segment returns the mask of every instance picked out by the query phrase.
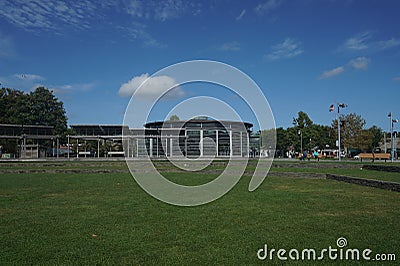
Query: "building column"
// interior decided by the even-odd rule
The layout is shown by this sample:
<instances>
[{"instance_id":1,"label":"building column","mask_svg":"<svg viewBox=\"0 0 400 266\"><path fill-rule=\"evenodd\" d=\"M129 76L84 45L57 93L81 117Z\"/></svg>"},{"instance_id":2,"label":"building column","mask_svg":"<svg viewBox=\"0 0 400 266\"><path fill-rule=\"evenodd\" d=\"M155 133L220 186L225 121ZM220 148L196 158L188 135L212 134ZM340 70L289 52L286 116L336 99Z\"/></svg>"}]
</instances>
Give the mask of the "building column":
<instances>
[{"instance_id":1,"label":"building column","mask_svg":"<svg viewBox=\"0 0 400 266\"><path fill-rule=\"evenodd\" d=\"M246 157L249 157L249 150L250 146L249 148L249 142L250 134L247 132L246 136L247 134L247 147L246 148L247 152Z\"/></svg>"},{"instance_id":2,"label":"building column","mask_svg":"<svg viewBox=\"0 0 400 266\"><path fill-rule=\"evenodd\" d=\"M240 132L240 157L243 157L243 149L242 136L242 132Z\"/></svg>"},{"instance_id":3,"label":"building column","mask_svg":"<svg viewBox=\"0 0 400 266\"><path fill-rule=\"evenodd\" d=\"M216 155L218 158L219 154L219 143L218 130L216 130Z\"/></svg>"},{"instance_id":4,"label":"building column","mask_svg":"<svg viewBox=\"0 0 400 266\"><path fill-rule=\"evenodd\" d=\"M97 144L97 158L101 157L100 156L100 139L98 135Z\"/></svg>"},{"instance_id":5,"label":"building column","mask_svg":"<svg viewBox=\"0 0 400 266\"><path fill-rule=\"evenodd\" d=\"M153 157L153 138L150 138L149 142L150 140L149 149L149 156L152 157Z\"/></svg>"},{"instance_id":6,"label":"building column","mask_svg":"<svg viewBox=\"0 0 400 266\"><path fill-rule=\"evenodd\" d=\"M139 157L139 140L140 139L136 138L136 157Z\"/></svg>"},{"instance_id":7,"label":"building column","mask_svg":"<svg viewBox=\"0 0 400 266\"><path fill-rule=\"evenodd\" d=\"M157 148L156 152L156 156L159 157L159 139L157 135L156 140L156 148Z\"/></svg>"},{"instance_id":8,"label":"building column","mask_svg":"<svg viewBox=\"0 0 400 266\"><path fill-rule=\"evenodd\" d=\"M127 137L127 153L126 157L128 157L129 159L131 151L130 144L130 137Z\"/></svg>"},{"instance_id":9,"label":"building column","mask_svg":"<svg viewBox=\"0 0 400 266\"><path fill-rule=\"evenodd\" d=\"M234 156L233 155L233 148L232 135L232 131L229 131L230 146L230 157Z\"/></svg>"},{"instance_id":10,"label":"building column","mask_svg":"<svg viewBox=\"0 0 400 266\"><path fill-rule=\"evenodd\" d=\"M200 146L199 149L200 147L200 157L203 157L204 153L203 146L204 146L203 139L203 131L201 128L200 133L200 143L199 141Z\"/></svg>"},{"instance_id":11,"label":"building column","mask_svg":"<svg viewBox=\"0 0 400 266\"><path fill-rule=\"evenodd\" d=\"M79 140L77 137L76 142L76 155L78 159L79 156Z\"/></svg>"},{"instance_id":12,"label":"building column","mask_svg":"<svg viewBox=\"0 0 400 266\"><path fill-rule=\"evenodd\" d=\"M170 155L172 158L173 154L173 139L171 136L170 141Z\"/></svg>"},{"instance_id":13,"label":"building column","mask_svg":"<svg viewBox=\"0 0 400 266\"><path fill-rule=\"evenodd\" d=\"M165 141L165 147L164 152L166 157L168 157L168 139L166 136Z\"/></svg>"}]
</instances>

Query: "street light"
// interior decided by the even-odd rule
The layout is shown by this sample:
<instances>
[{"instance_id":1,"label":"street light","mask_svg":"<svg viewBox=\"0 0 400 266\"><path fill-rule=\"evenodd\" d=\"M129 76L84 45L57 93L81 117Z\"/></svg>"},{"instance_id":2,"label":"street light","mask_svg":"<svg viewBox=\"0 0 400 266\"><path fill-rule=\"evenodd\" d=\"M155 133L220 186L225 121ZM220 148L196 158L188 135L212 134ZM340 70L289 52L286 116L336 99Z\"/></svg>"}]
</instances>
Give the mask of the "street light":
<instances>
[{"instance_id":1,"label":"street light","mask_svg":"<svg viewBox=\"0 0 400 266\"><path fill-rule=\"evenodd\" d=\"M338 103L337 106L337 112L338 118L337 116L338 124L338 158L340 162L341 160L341 144L340 129L340 123L341 125L340 117L340 108L344 108L348 106L347 105L343 103Z\"/></svg>"},{"instance_id":2,"label":"street light","mask_svg":"<svg viewBox=\"0 0 400 266\"><path fill-rule=\"evenodd\" d=\"M397 158L397 150L396 146L397 132L395 132L394 135L394 150L393 148L395 155L394 153L395 156L393 157ZM398 122L398 121L399 120L395 121Z\"/></svg>"},{"instance_id":3,"label":"street light","mask_svg":"<svg viewBox=\"0 0 400 266\"><path fill-rule=\"evenodd\" d=\"M301 155L303 152L303 141L302 138L303 139L302 135L302 131L300 130L298 130L298 136L299 134L301 138Z\"/></svg>"},{"instance_id":4,"label":"street light","mask_svg":"<svg viewBox=\"0 0 400 266\"><path fill-rule=\"evenodd\" d=\"M393 116L391 111L388 116L390 119L390 124L391 140L391 162L395 161L394 160L394 140L393 135L394 123L396 123L400 121L397 119L393 119Z\"/></svg>"}]
</instances>

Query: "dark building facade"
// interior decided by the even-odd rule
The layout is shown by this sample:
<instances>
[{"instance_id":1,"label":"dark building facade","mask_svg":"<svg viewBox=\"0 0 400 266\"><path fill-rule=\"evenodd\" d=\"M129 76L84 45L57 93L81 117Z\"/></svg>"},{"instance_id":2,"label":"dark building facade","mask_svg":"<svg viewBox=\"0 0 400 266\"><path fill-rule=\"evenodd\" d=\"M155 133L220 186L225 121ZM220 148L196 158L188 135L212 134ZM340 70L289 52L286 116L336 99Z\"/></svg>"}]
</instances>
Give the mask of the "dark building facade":
<instances>
[{"instance_id":1,"label":"dark building facade","mask_svg":"<svg viewBox=\"0 0 400 266\"><path fill-rule=\"evenodd\" d=\"M245 157L249 156L249 139L253 126L251 123L232 121L219 121L202 118L198 118L187 121L161 121L151 122L144 125L144 129L130 129L128 134L124 134L128 143L125 143L126 151L128 157L135 157L146 156L155 157L170 156L205 157L215 156L220 157L228 157L232 156Z\"/></svg>"}]
</instances>

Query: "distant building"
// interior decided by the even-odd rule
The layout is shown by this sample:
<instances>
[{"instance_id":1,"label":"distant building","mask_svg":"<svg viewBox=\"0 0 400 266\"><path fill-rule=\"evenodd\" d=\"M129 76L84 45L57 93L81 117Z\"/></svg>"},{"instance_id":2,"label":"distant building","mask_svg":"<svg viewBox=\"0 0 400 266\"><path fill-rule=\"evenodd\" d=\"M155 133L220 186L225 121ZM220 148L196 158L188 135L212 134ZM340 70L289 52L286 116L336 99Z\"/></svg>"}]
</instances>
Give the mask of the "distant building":
<instances>
[{"instance_id":1,"label":"distant building","mask_svg":"<svg viewBox=\"0 0 400 266\"><path fill-rule=\"evenodd\" d=\"M0 145L3 146L2 151L2 158L35 158L46 157L47 146L49 146L49 143L53 143L53 145L56 145L57 136L54 135L54 129L52 126L32 125L0 124Z\"/></svg>"},{"instance_id":2,"label":"distant building","mask_svg":"<svg viewBox=\"0 0 400 266\"><path fill-rule=\"evenodd\" d=\"M249 154L249 140L253 125L250 123L234 121L219 121L208 119L203 117L199 117L188 121L169 121L151 122L144 125L144 138L136 138L137 143L132 146L132 150L136 149L136 156L148 155L152 157L161 156L176 156L199 157L215 156L220 157L228 156L247 157ZM133 129L130 134L134 140L140 131ZM135 154L129 153L130 157Z\"/></svg>"},{"instance_id":3,"label":"distant building","mask_svg":"<svg viewBox=\"0 0 400 266\"><path fill-rule=\"evenodd\" d=\"M218 121L209 119L205 117L199 117L188 121L158 121L146 123L143 128L131 128L121 125L93 125L83 124L70 126L74 133L63 138L54 135L52 127L46 126L18 125L0 125L0 140L13 141L18 147L18 151L13 157L22 158L63 157L71 158L76 157L112 157L116 156L125 157L177 157L181 156L194 157L247 157L252 153L251 148L251 137L253 125L251 123L234 121ZM3 155L7 152L3 149Z\"/></svg>"}]
</instances>

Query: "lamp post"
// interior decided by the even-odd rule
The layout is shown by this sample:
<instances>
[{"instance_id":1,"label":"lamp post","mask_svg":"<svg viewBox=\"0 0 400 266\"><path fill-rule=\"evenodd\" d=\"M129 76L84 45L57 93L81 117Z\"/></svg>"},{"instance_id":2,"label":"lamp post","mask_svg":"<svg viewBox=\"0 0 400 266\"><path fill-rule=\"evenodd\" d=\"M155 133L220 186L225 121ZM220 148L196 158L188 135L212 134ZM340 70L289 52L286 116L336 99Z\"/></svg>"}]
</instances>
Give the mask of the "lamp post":
<instances>
[{"instance_id":1,"label":"lamp post","mask_svg":"<svg viewBox=\"0 0 400 266\"><path fill-rule=\"evenodd\" d=\"M301 155L303 152L303 142L302 131L300 130L298 130L298 135L300 135L301 141Z\"/></svg>"},{"instance_id":2,"label":"lamp post","mask_svg":"<svg viewBox=\"0 0 400 266\"><path fill-rule=\"evenodd\" d=\"M397 154L396 142L397 136L397 132L395 132L394 135L394 146L393 144L394 148L393 151L394 149L394 156L397 160L397 157L398 159ZM399 120L395 121L398 122L398 121Z\"/></svg>"},{"instance_id":3,"label":"lamp post","mask_svg":"<svg viewBox=\"0 0 400 266\"><path fill-rule=\"evenodd\" d=\"M337 106L337 110L338 118L337 116L338 124L338 160L341 161L341 143L340 130L340 126L341 122L340 119L340 108L344 108L348 106L347 105L343 103L338 103Z\"/></svg>"},{"instance_id":4,"label":"lamp post","mask_svg":"<svg viewBox=\"0 0 400 266\"><path fill-rule=\"evenodd\" d=\"M390 119L390 124L391 140L391 162L395 161L394 160L394 137L393 135L394 123L396 123L400 121L397 119L393 119L393 116L391 111L388 116Z\"/></svg>"}]
</instances>

